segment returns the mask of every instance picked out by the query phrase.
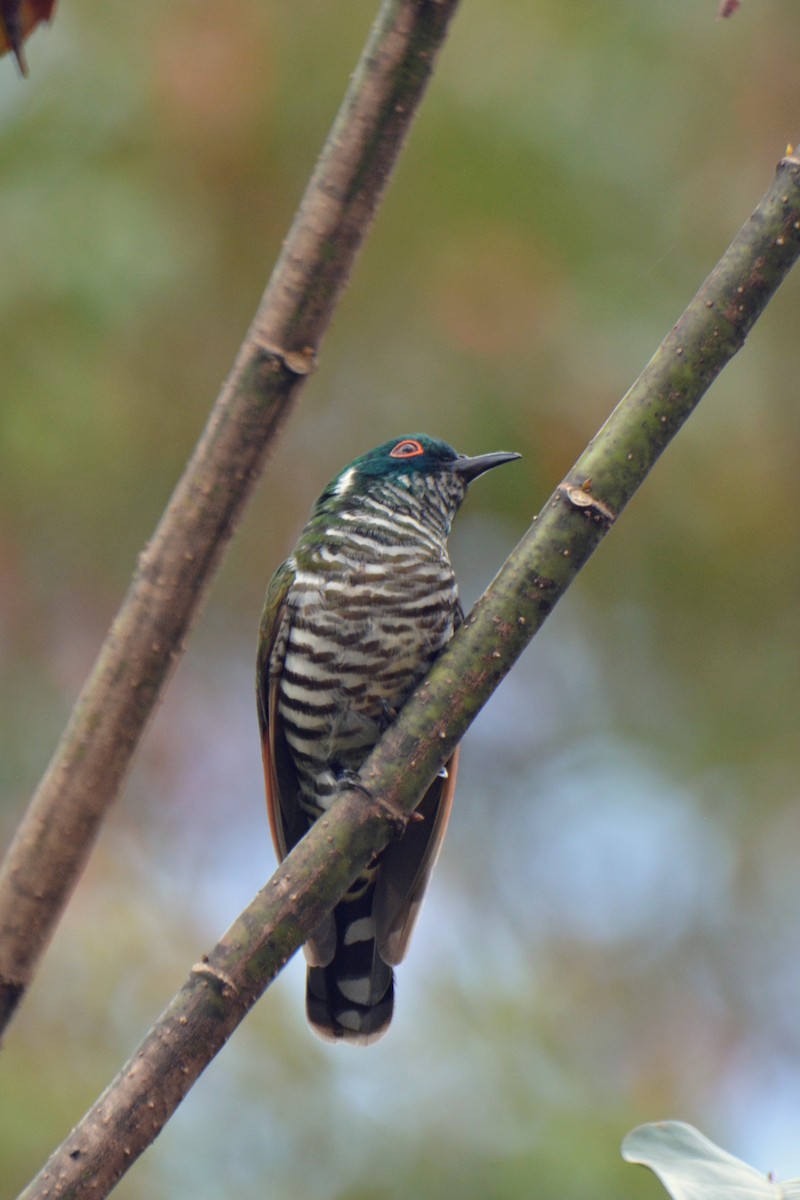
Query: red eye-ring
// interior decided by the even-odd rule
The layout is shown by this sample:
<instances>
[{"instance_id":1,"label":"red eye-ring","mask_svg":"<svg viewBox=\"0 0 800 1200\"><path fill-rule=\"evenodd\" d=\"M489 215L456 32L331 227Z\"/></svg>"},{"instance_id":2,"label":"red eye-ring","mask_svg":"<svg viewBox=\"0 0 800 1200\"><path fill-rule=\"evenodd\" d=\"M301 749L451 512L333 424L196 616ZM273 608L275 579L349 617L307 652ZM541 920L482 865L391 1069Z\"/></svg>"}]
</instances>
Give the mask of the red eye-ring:
<instances>
[{"instance_id":1,"label":"red eye-ring","mask_svg":"<svg viewBox=\"0 0 800 1200\"><path fill-rule=\"evenodd\" d=\"M414 457L424 454L424 448L419 441L412 439L405 439L397 444L390 452L389 457L396 458L407 458Z\"/></svg>"}]
</instances>

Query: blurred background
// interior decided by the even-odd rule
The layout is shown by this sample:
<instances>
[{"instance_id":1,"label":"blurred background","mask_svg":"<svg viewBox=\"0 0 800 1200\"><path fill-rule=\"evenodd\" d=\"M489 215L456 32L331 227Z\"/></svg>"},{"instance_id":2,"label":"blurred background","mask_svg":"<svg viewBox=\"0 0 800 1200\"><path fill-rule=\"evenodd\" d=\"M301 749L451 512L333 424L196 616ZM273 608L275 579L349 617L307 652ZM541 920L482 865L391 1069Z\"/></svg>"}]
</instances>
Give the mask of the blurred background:
<instances>
[{"instance_id":1,"label":"blurred background","mask_svg":"<svg viewBox=\"0 0 800 1200\"><path fill-rule=\"evenodd\" d=\"M760 1169L800 1176L800 739L798 735L799 273L795 273L467 738L452 828L399 985L395 1025L370 1051L324 1046L306 1030L299 959L268 992L115 1194L127 1200L158 1196L382 1199L398 1197L657 1197L659 1185L618 1158L621 1137L640 1121L684 1118ZM233 543L184 656L28 998L6 1037L0 1072L0 1182L5 1196L23 1186L116 1071L187 974L272 871L252 692L255 638L264 589L324 484L353 456L393 436L424 429L468 453L514 448L525 460L475 486L456 524L451 550L470 605L674 321L767 187L786 144L800 139L800 10L794 0L746 1L732 21L716 20L716 1L471 0L459 14L392 187L309 383ZM209 0L62 0L54 23L29 41L30 80L0 61L0 644L0 843L6 846L51 753L146 541L190 452L243 336L376 10L376 0L243 0L232 6Z\"/></svg>"}]
</instances>

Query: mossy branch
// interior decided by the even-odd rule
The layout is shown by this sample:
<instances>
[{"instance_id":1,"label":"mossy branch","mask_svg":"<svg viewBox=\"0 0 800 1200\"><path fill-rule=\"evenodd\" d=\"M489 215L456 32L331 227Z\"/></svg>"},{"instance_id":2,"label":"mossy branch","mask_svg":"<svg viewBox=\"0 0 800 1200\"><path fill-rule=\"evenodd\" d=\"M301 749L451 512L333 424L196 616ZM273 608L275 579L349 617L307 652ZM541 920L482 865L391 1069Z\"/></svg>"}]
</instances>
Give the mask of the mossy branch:
<instances>
[{"instance_id":1,"label":"mossy branch","mask_svg":"<svg viewBox=\"0 0 800 1200\"><path fill-rule=\"evenodd\" d=\"M548 502L460 629L364 765L359 778L373 799L358 790L347 791L308 833L202 963L194 967L184 985L112 1083L23 1194L21 1200L103 1197L157 1134L185 1094L277 973L370 860L396 833L485 702L514 663L726 362L732 357L800 253L800 160L789 156L780 162L775 182L646 368Z\"/></svg>"},{"instance_id":2,"label":"mossy branch","mask_svg":"<svg viewBox=\"0 0 800 1200\"><path fill-rule=\"evenodd\" d=\"M458 0L384 0L376 21L253 322L196 449L153 536L140 557L134 578L46 773L20 825L0 871L0 1034L17 1007L89 854L105 813L121 788L140 738L182 649L205 592L263 466L269 448L315 363L321 340L371 223L434 65Z\"/></svg>"}]
</instances>

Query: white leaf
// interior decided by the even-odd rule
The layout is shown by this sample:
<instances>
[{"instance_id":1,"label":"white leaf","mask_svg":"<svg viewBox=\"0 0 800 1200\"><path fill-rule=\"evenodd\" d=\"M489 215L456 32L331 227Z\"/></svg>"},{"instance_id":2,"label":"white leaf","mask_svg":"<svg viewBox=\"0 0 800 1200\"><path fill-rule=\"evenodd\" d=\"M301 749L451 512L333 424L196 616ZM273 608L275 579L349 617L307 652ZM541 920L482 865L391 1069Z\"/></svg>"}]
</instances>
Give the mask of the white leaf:
<instances>
[{"instance_id":1,"label":"white leaf","mask_svg":"<svg viewBox=\"0 0 800 1200\"><path fill-rule=\"evenodd\" d=\"M640 1126L627 1135L622 1144L622 1155L627 1161L646 1165L656 1174L675 1200L800 1200L800 1180L796 1179L782 1183L770 1179L739 1159L721 1149L690 1125L676 1121L664 1121Z\"/></svg>"}]
</instances>

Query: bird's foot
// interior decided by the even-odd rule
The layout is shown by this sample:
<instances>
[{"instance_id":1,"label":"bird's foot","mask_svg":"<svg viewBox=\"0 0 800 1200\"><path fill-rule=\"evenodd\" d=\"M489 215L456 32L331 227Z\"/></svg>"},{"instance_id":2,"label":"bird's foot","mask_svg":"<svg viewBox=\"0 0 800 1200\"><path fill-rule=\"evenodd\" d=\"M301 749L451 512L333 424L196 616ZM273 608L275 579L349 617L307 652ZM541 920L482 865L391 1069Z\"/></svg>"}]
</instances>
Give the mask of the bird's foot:
<instances>
[{"instance_id":1,"label":"bird's foot","mask_svg":"<svg viewBox=\"0 0 800 1200\"><path fill-rule=\"evenodd\" d=\"M385 699L381 701L381 711L378 724L381 734L385 733L392 724L396 718L399 710L391 706Z\"/></svg>"},{"instance_id":2,"label":"bird's foot","mask_svg":"<svg viewBox=\"0 0 800 1200\"><path fill-rule=\"evenodd\" d=\"M361 782L357 773L348 768L334 768L336 777L340 790L357 790L384 812L394 826L398 836L404 832L410 821L420 821L425 819L417 810L409 813L391 801L375 795Z\"/></svg>"},{"instance_id":3,"label":"bird's foot","mask_svg":"<svg viewBox=\"0 0 800 1200\"><path fill-rule=\"evenodd\" d=\"M360 792L370 799L373 797L369 790L360 780L357 772L353 770L335 763L331 765L331 769L337 784L340 791L351 790L356 790Z\"/></svg>"}]
</instances>

